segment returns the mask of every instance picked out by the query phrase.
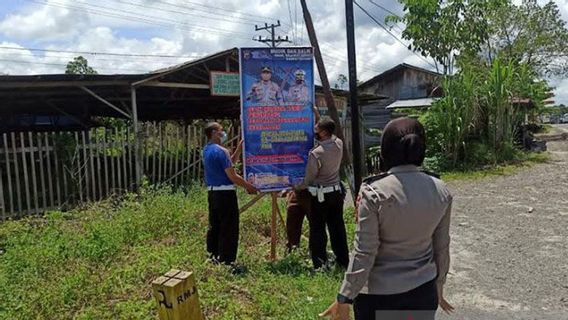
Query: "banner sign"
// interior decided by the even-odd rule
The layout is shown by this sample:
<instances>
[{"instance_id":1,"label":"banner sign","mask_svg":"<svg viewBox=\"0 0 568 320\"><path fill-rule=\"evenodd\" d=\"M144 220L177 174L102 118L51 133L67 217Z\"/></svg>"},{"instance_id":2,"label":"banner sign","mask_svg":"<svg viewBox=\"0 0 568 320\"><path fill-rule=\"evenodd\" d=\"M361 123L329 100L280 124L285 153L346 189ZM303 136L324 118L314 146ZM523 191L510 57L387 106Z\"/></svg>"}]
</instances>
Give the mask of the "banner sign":
<instances>
[{"instance_id":1,"label":"banner sign","mask_svg":"<svg viewBox=\"0 0 568 320\"><path fill-rule=\"evenodd\" d=\"M313 49L309 47L292 47L287 48L240 48L241 92L241 112L244 141L244 171L246 179L264 192L282 190L302 182L309 152L313 146L314 138L313 130L314 124L313 108L314 96Z\"/></svg>"},{"instance_id":2,"label":"banner sign","mask_svg":"<svg viewBox=\"0 0 568 320\"><path fill-rule=\"evenodd\" d=\"M240 96L240 84L239 73L214 71L210 71L211 96Z\"/></svg>"}]
</instances>

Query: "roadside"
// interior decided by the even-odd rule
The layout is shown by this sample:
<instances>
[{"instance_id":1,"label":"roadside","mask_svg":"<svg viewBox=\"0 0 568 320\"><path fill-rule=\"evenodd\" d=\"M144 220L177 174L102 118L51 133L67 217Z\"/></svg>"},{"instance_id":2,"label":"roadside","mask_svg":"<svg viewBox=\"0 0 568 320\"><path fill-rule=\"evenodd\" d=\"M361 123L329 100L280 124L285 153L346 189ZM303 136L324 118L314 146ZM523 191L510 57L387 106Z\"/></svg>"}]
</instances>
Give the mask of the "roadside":
<instances>
[{"instance_id":1,"label":"roadside","mask_svg":"<svg viewBox=\"0 0 568 320\"><path fill-rule=\"evenodd\" d=\"M496 176L474 181L454 181L449 184L455 196L452 226L452 266L448 281L447 292L448 298L457 308L456 316L442 316L441 319L567 319L568 307L568 201L568 141L548 141L551 158L549 162L526 168L509 176ZM559 126L557 130L568 131L568 126Z\"/></svg>"}]
</instances>

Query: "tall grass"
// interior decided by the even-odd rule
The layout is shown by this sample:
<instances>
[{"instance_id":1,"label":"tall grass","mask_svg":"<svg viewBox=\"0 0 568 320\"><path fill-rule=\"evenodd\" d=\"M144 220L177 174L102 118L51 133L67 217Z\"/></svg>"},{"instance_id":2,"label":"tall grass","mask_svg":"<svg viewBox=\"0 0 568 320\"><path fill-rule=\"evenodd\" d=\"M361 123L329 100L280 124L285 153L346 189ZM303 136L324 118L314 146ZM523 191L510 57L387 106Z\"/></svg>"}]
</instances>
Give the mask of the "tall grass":
<instances>
[{"instance_id":1,"label":"tall grass","mask_svg":"<svg viewBox=\"0 0 568 320\"><path fill-rule=\"evenodd\" d=\"M505 63L497 57L490 66L475 64L463 64L458 74L444 78L444 97L435 103L429 111L421 117L427 131L429 145L427 164L437 169L448 170L474 166L494 165L516 159L520 151L515 148L515 136L528 110L514 106L514 98L525 98L542 99L544 88L533 84L534 78L525 65L512 63L511 61Z\"/></svg>"}]
</instances>

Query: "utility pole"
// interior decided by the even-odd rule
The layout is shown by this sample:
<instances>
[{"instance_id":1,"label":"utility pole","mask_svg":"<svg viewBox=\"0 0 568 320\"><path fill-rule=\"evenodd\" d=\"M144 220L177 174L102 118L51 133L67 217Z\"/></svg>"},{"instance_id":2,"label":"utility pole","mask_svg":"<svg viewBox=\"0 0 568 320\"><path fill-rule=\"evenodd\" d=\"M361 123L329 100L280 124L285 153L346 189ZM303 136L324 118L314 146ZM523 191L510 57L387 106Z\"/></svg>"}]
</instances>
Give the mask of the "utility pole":
<instances>
[{"instance_id":1,"label":"utility pole","mask_svg":"<svg viewBox=\"0 0 568 320\"><path fill-rule=\"evenodd\" d=\"M264 27L258 27L258 25L255 25L255 31L258 31L265 30L269 32L271 36L270 38L262 38L262 36L258 36L258 38L253 38L253 40L263 43L267 44L268 46L273 48L277 47L280 43L286 42L290 42L288 36L286 36L283 38L279 35L276 39L275 32L275 28L280 27L281 25L279 20L278 20L276 25L272 23L273 24L267 25L269 24L265 23Z\"/></svg>"},{"instance_id":2,"label":"utility pole","mask_svg":"<svg viewBox=\"0 0 568 320\"><path fill-rule=\"evenodd\" d=\"M346 23L347 39L348 66L349 74L349 86L351 114L352 134L353 143L352 147L353 153L353 161L354 179L356 191L357 193L362 181L362 163L361 158L362 152L361 139L360 110L358 104L357 77L355 43L354 27L353 0L345 0Z\"/></svg>"},{"instance_id":3,"label":"utility pole","mask_svg":"<svg viewBox=\"0 0 568 320\"><path fill-rule=\"evenodd\" d=\"M303 12L304 19L311 45L314 49L314 56L321 80L327 107L331 118L336 124L336 136L345 141L341 124L327 75L321 52L313 24L313 22L305 0L300 0ZM355 181L351 181L351 174L352 170L351 163L351 156L348 151L346 142L344 145L343 151L342 172L343 177L348 177L350 182L350 187L354 200L356 195L355 191L359 186Z\"/></svg>"}]
</instances>

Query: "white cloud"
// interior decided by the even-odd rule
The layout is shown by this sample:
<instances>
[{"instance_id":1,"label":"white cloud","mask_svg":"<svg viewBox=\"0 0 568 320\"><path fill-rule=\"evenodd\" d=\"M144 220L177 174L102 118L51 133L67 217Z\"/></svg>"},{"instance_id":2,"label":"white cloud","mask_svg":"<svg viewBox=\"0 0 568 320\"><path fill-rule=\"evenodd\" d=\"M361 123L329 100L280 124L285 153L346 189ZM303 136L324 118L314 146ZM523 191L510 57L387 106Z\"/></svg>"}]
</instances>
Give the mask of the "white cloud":
<instances>
[{"instance_id":1,"label":"white cloud","mask_svg":"<svg viewBox=\"0 0 568 320\"><path fill-rule=\"evenodd\" d=\"M80 33L89 23L89 15L79 12L74 12L64 8L47 6L34 6L22 13L10 14L0 23L0 32L11 38L39 41L64 40ZM63 4L72 2L63 0Z\"/></svg>"},{"instance_id":2,"label":"white cloud","mask_svg":"<svg viewBox=\"0 0 568 320\"><path fill-rule=\"evenodd\" d=\"M568 79L563 79L561 80L552 81L552 83L551 83L555 88L554 92L555 96L555 97L551 98L557 103L555 104L563 104L568 105Z\"/></svg>"}]
</instances>

